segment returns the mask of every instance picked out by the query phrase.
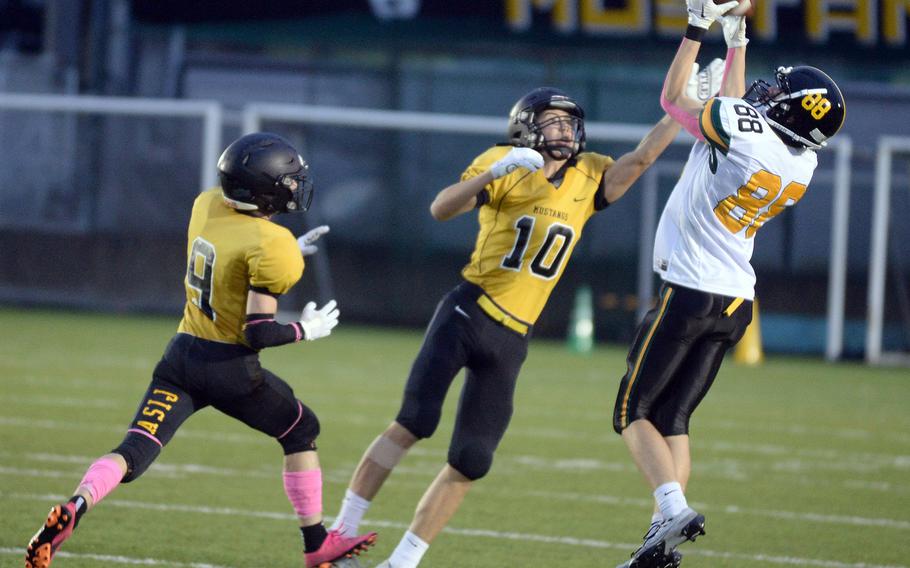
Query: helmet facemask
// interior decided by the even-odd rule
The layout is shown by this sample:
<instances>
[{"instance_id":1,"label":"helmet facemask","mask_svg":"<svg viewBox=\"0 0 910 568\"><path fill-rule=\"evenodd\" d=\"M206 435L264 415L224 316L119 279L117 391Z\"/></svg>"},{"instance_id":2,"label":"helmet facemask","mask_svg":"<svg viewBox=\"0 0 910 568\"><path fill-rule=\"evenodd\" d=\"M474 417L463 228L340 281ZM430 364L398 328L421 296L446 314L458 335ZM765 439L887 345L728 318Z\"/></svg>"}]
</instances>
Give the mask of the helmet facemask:
<instances>
[{"instance_id":1,"label":"helmet facemask","mask_svg":"<svg viewBox=\"0 0 910 568\"><path fill-rule=\"evenodd\" d=\"M583 121L580 117L570 114L549 117L541 122L534 121L529 131L535 138L535 144L533 148L547 153L553 160L566 160L573 157L579 152L584 135L584 126ZM545 130L557 130L558 134L552 139L547 138Z\"/></svg>"},{"instance_id":2,"label":"helmet facemask","mask_svg":"<svg viewBox=\"0 0 910 568\"><path fill-rule=\"evenodd\" d=\"M507 134L509 145L534 149L544 153L552 159L560 161L572 158L585 149L584 110L577 102L561 90L549 87L542 87L533 90L517 101L510 112ZM548 116L543 120L539 119L549 110L564 111L565 115L557 116ZM565 125L557 129L557 134L550 133L551 140L547 140L544 130L551 130L553 126Z\"/></svg>"},{"instance_id":3,"label":"helmet facemask","mask_svg":"<svg viewBox=\"0 0 910 568\"><path fill-rule=\"evenodd\" d=\"M290 197L277 210L280 212L303 212L308 210L311 204L313 197L313 183L308 174L308 165L304 163L303 168L298 172L294 174L287 174L280 176L275 185L279 188L285 189L290 193ZM276 206L281 204L273 202Z\"/></svg>"}]
</instances>

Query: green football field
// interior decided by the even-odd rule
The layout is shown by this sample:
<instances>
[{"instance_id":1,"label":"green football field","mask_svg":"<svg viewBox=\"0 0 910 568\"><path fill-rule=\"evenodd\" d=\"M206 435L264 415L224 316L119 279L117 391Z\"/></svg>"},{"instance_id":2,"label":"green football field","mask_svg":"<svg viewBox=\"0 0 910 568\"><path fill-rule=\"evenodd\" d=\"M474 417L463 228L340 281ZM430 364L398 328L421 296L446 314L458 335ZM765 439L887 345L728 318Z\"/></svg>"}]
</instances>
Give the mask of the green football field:
<instances>
[{"instance_id":1,"label":"green football field","mask_svg":"<svg viewBox=\"0 0 910 568\"><path fill-rule=\"evenodd\" d=\"M685 567L910 567L910 371L772 357L762 367L746 368L728 361L692 423L694 469L687 493L690 503L707 517L707 535L682 546ZM590 356L573 355L559 342L534 341L519 383L515 415L488 477L476 484L448 528L429 549L422 567L611 567L627 559L650 521L651 496L611 427L612 406L625 355L622 346L600 348ZM92 460L117 445L141 397L153 367L176 325L176 319L0 310L0 566L22 566L23 549L52 504L67 498ZM136 483L121 486L86 517L55 559L54 568L111 566L302 567L300 535L282 488L279 444L210 409L191 417L150 471ZM421 333L342 325L329 339L274 349L263 354L264 364L287 380L321 419L320 454L325 479L324 500L327 517L336 513L348 479L363 450L396 414L403 382L421 340ZM419 497L444 462L458 392L451 392L439 431L409 453L377 498L363 527L379 531L379 543L361 562L372 567L393 549L407 526Z\"/></svg>"}]
</instances>

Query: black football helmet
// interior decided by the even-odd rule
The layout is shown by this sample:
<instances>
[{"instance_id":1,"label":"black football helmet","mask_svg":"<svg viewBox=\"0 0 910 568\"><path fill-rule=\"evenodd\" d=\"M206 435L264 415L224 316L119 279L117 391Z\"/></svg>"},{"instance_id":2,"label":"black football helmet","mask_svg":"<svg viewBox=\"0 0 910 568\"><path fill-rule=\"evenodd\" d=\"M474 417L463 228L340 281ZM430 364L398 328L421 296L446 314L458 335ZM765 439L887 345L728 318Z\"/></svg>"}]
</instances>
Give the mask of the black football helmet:
<instances>
[{"instance_id":1,"label":"black football helmet","mask_svg":"<svg viewBox=\"0 0 910 568\"><path fill-rule=\"evenodd\" d=\"M309 208L313 195L313 185L309 176L308 165L290 143L276 134L260 132L245 135L235 141L224 150L217 164L221 185L225 200L230 206L242 211L258 211L266 215L295 211L302 212Z\"/></svg>"},{"instance_id":2,"label":"black football helmet","mask_svg":"<svg viewBox=\"0 0 910 568\"><path fill-rule=\"evenodd\" d=\"M762 80L755 81L743 98L764 113L766 120L786 144L799 148L804 147L815 150L825 147L828 139L835 135L843 124L845 117L845 104L840 89L830 77L819 69L809 66L779 67L775 75L776 87Z\"/></svg>"},{"instance_id":3,"label":"black football helmet","mask_svg":"<svg viewBox=\"0 0 910 568\"><path fill-rule=\"evenodd\" d=\"M558 89L549 87L541 87L533 90L525 95L515 103L510 112L507 135L509 144L547 152L553 159L562 160L569 159L584 150L586 140L584 126L585 113L582 107L566 93ZM566 111L572 118L574 130L574 142L569 152L565 146L549 143L542 133L543 124L537 121L539 114L548 109L558 109Z\"/></svg>"}]
</instances>

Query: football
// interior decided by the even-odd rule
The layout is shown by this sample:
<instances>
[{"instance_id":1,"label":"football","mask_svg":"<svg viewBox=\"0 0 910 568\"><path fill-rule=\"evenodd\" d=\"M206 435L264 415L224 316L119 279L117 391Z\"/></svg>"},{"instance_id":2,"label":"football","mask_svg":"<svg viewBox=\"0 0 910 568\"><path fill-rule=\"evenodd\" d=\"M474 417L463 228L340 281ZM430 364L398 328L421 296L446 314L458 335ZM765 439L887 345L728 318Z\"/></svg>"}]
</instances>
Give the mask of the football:
<instances>
[{"instance_id":1,"label":"football","mask_svg":"<svg viewBox=\"0 0 910 568\"><path fill-rule=\"evenodd\" d=\"M755 8L752 0L739 0L739 5L734 8L727 13L736 16L745 16L750 17L755 13Z\"/></svg>"}]
</instances>

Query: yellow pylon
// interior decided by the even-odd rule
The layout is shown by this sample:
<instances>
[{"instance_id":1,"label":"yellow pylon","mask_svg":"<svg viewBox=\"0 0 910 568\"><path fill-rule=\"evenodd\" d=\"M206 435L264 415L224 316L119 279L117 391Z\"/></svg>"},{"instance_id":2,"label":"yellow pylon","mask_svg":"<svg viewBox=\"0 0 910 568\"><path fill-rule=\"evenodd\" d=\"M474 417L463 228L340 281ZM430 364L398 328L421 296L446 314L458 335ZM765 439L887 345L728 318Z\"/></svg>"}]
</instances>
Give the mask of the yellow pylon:
<instances>
[{"instance_id":1,"label":"yellow pylon","mask_svg":"<svg viewBox=\"0 0 910 568\"><path fill-rule=\"evenodd\" d=\"M764 360L764 354L762 346L761 331L760 327L758 303L757 298L753 302L752 308L753 312L752 320L741 339L736 345L734 349L733 359L737 363L753 366L760 365Z\"/></svg>"}]
</instances>

